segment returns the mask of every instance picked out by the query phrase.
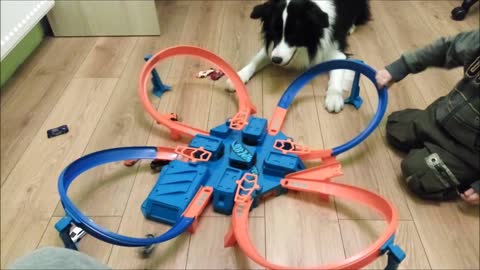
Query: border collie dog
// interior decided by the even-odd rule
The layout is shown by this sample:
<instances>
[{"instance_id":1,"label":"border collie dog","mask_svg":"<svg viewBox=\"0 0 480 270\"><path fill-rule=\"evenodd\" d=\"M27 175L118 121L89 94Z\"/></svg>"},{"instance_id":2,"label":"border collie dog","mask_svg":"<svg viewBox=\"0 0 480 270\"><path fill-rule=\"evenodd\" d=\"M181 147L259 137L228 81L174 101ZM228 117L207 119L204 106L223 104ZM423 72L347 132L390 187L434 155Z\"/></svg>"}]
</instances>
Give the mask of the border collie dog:
<instances>
[{"instance_id":1,"label":"border collie dog","mask_svg":"<svg viewBox=\"0 0 480 270\"><path fill-rule=\"evenodd\" d=\"M265 45L244 68L239 71L239 76L245 84L255 73L271 63L288 68L305 69L325 61L337 59L346 59L347 36L354 31L356 25L365 24L370 18L370 12L368 0L270 0L254 7L250 17L254 19L260 19L262 23L262 32ZM341 70L330 71L330 78L325 103L326 109L330 112L338 112L342 110L344 104L343 91L351 88L351 83L353 79L353 72ZM228 88L233 90L232 83L228 81Z\"/></svg>"}]
</instances>

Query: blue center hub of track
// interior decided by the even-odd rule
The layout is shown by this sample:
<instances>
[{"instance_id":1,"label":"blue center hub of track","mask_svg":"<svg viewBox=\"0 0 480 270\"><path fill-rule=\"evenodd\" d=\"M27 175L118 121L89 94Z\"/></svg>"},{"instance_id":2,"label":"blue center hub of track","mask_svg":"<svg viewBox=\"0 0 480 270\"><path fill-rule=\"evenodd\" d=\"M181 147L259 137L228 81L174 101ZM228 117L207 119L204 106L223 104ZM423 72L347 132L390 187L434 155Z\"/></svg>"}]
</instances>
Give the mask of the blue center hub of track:
<instances>
[{"instance_id":1,"label":"blue center hub of track","mask_svg":"<svg viewBox=\"0 0 480 270\"><path fill-rule=\"evenodd\" d=\"M257 174L259 188L253 195L255 199L254 207L258 204L259 198L273 193L277 195L287 191L280 186L280 181L287 174L302 170L306 167L296 154L285 154L273 147L276 140L287 140L287 136L280 132L274 136L267 134L267 120L262 118L250 117L247 125L242 131L230 130L228 121L210 130L210 136L196 135L188 146L195 148L202 147L213 154L208 162L186 162L179 160L174 160L162 169L156 184L142 205L142 212L147 218L169 224L176 223L188 206L199 189L204 186L213 188L213 207L216 212L230 215L232 211L237 187L236 181L242 178L245 173Z\"/></svg>"}]
</instances>

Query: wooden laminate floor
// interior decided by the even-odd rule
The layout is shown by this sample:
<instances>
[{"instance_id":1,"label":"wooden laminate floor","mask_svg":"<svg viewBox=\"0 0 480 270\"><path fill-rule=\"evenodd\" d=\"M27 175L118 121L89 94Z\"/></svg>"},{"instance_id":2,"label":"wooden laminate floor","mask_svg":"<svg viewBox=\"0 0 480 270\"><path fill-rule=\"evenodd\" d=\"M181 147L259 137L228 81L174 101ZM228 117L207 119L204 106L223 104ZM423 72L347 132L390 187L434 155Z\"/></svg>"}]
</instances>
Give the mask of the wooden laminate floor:
<instances>
[{"instance_id":1,"label":"wooden laminate floor","mask_svg":"<svg viewBox=\"0 0 480 270\"><path fill-rule=\"evenodd\" d=\"M1 268L6 267L17 257L42 246L62 246L53 226L63 214L57 191L57 177L64 167L82 155L107 148L138 145L174 145L165 129L155 124L144 112L137 97L137 80L144 56L170 46L185 44L201 46L221 56L237 69L245 65L261 46L258 23L248 17L256 1L157 1L163 35L155 37L48 38L1 91ZM367 188L386 197L394 203L400 214L397 241L408 255L401 267L405 269L479 269L479 211L460 202L430 203L416 199L405 190L399 167L402 156L387 146L385 140L385 122L360 146L341 156L344 174L335 181ZM314 196L291 193L264 202L251 213L250 231L261 253L274 262L296 266L320 264L345 259L372 243L386 225L374 212L338 198L327 203ZM479 17L478 5L474 7L465 21L457 22L449 18L450 10L461 1L371 1L373 21L357 30L350 38L350 52L357 58L378 69L394 60L404 51L425 45L437 38L478 27ZM223 237L229 225L229 217L217 214L209 207L202 217L198 231L194 235L186 234L157 248L149 259L141 259L135 249L112 246L89 237L80 243L80 249L114 268L133 269L231 269L260 268L237 249L223 249ZM151 232L160 233L169 227L143 219L140 206L157 179L146 162L130 168L114 164L92 170L72 185L70 196L85 213L98 223L113 231L139 237ZM289 112L283 131L301 143L319 148L336 146L357 134L371 118L376 106L376 93L368 81L362 81L363 107L358 111L348 106L341 114L328 114L323 107L327 77L321 77L305 87ZM154 104L163 112L176 112L186 122L203 129L215 127L236 111L234 95L223 92L224 81L213 82L194 78L197 71L209 68L207 63L192 58L177 57L159 65L158 70L162 77L174 89L161 99L154 99ZM461 76L462 69L448 71L432 69L415 76L410 76L390 90L389 112L406 108L423 108L438 97L447 93ZM271 67L254 77L247 86L260 116L270 118L281 94L299 73ZM70 125L69 134L48 140L45 130L64 124ZM386 257L372 264L368 268L384 268Z\"/></svg>"}]
</instances>

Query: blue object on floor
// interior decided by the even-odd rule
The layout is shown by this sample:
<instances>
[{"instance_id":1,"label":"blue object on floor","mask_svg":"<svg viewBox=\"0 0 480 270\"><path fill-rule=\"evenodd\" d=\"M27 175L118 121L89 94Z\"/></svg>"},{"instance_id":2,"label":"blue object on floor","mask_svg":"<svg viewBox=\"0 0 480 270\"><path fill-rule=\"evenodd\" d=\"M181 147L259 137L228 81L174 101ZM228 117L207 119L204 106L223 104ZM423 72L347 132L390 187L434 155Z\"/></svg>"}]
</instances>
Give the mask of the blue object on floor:
<instances>
[{"instance_id":1,"label":"blue object on floor","mask_svg":"<svg viewBox=\"0 0 480 270\"><path fill-rule=\"evenodd\" d=\"M171 89L171 86L170 86L163 84L163 83L156 69L154 68L152 71L153 94L158 97L161 97L163 94ZM151 59L152 55L151 54L144 56L144 60L147 61Z\"/></svg>"},{"instance_id":2,"label":"blue object on floor","mask_svg":"<svg viewBox=\"0 0 480 270\"><path fill-rule=\"evenodd\" d=\"M361 73L357 71L355 74L354 80L353 80L351 92L349 97L345 99L344 103L353 105L357 110L360 108L363 103L363 101L361 97L360 96L360 85L359 87L360 77ZM364 63L364 62L360 60L353 59L351 60L360 63Z\"/></svg>"},{"instance_id":3,"label":"blue object on floor","mask_svg":"<svg viewBox=\"0 0 480 270\"><path fill-rule=\"evenodd\" d=\"M387 265L384 270L397 270L401 262L405 259L406 255L405 253L399 246L395 245L394 240L395 235L391 235L393 236L382 246L381 251L382 254L387 254L388 258Z\"/></svg>"}]
</instances>

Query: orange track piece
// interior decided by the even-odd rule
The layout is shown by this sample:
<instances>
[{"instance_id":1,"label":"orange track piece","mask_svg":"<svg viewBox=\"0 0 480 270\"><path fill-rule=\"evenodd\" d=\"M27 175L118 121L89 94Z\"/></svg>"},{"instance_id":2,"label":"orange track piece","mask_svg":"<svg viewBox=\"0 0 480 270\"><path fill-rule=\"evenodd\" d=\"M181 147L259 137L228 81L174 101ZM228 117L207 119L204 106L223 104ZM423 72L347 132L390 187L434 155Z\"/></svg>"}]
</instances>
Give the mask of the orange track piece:
<instances>
[{"instance_id":1,"label":"orange track piece","mask_svg":"<svg viewBox=\"0 0 480 270\"><path fill-rule=\"evenodd\" d=\"M301 145L295 142L291 138L286 140L276 140L273 147L280 151L284 154L291 153L298 155L302 160L306 160L319 159L321 160L333 157L332 156L332 149L324 150L312 150L307 146Z\"/></svg>"},{"instance_id":2,"label":"orange track piece","mask_svg":"<svg viewBox=\"0 0 480 270\"><path fill-rule=\"evenodd\" d=\"M277 107L274 112L269 123L270 123L268 127L268 133L273 136L277 135L280 130L282 126L287 113L287 110L280 107Z\"/></svg>"},{"instance_id":3,"label":"orange track piece","mask_svg":"<svg viewBox=\"0 0 480 270\"><path fill-rule=\"evenodd\" d=\"M176 153L186 161L190 161L194 163L199 162L204 162L208 161L211 157L212 153L206 150L202 147L198 148L194 148L185 146L177 146L176 150L175 148L175 153Z\"/></svg>"},{"instance_id":4,"label":"orange track piece","mask_svg":"<svg viewBox=\"0 0 480 270\"><path fill-rule=\"evenodd\" d=\"M229 124L230 129L237 130L242 130L248 122L248 119L250 115L249 112L244 111L240 111L235 114L235 115L230 121L230 126Z\"/></svg>"},{"instance_id":5,"label":"orange track piece","mask_svg":"<svg viewBox=\"0 0 480 270\"><path fill-rule=\"evenodd\" d=\"M250 173L245 173L241 179L236 181L238 187L236 193L234 200L236 203L239 202L246 202L246 201L251 199L251 196L255 190L261 188L258 184L258 176L254 174ZM251 185L251 187L244 187L243 184L247 183ZM241 194L242 190L246 192L246 194Z\"/></svg>"},{"instance_id":6,"label":"orange track piece","mask_svg":"<svg viewBox=\"0 0 480 270\"><path fill-rule=\"evenodd\" d=\"M321 165L311 168L289 174L285 176L286 178L297 179L306 179L316 181L323 181L330 180L331 178L343 175L341 168L341 164L334 157L329 159L325 159Z\"/></svg>"},{"instance_id":7,"label":"orange track piece","mask_svg":"<svg viewBox=\"0 0 480 270\"><path fill-rule=\"evenodd\" d=\"M209 203L213 194L213 188L211 187L202 187L197 193L183 214L184 217L192 218L196 218L194 222L189 229L190 232L193 233L195 232L198 226L199 217Z\"/></svg>"},{"instance_id":8,"label":"orange track piece","mask_svg":"<svg viewBox=\"0 0 480 270\"><path fill-rule=\"evenodd\" d=\"M235 70L226 62L221 58L214 54L206 50L197 47L189 46L179 46L165 49L152 56L150 60L146 62L140 74L138 89L138 93L141 101L146 111L154 118L156 122L165 126L171 130L173 139L177 139L182 135L189 137L193 137L198 134L209 135L206 131L188 126L177 121L173 121L169 118L169 114L160 114L149 100L147 88L149 81L150 75L156 64L168 58L179 55L188 55L198 57L208 61L222 71L232 82L235 87L239 103L239 111L246 115L241 117L247 119L250 115L256 112L256 109L250 100L245 86ZM238 125L237 128L242 129L243 125Z\"/></svg>"},{"instance_id":9,"label":"orange track piece","mask_svg":"<svg viewBox=\"0 0 480 270\"><path fill-rule=\"evenodd\" d=\"M378 240L377 240L366 249L355 255L343 261L319 266L299 267L294 267L279 265L269 262L261 255L259 254L249 236L248 221L248 212L254 200L245 198L236 202L232 215L232 230L225 238L225 246L231 246L237 243L246 255L258 264L269 269L359 269L369 264L379 256L381 247L395 232L398 223L397 218L397 212L393 205L382 197L376 194L366 190L346 185L322 181L316 181L301 179L289 179L287 178L282 180L282 186L289 189L320 194L337 196L342 198L351 199L368 206L374 209L382 215L389 224Z\"/></svg>"},{"instance_id":10,"label":"orange track piece","mask_svg":"<svg viewBox=\"0 0 480 270\"><path fill-rule=\"evenodd\" d=\"M301 145L295 142L291 139L290 138L286 140L275 140L273 148L278 150L282 152L284 154L293 153L299 155L303 154L307 154L311 152L309 148L309 147Z\"/></svg>"}]
</instances>

